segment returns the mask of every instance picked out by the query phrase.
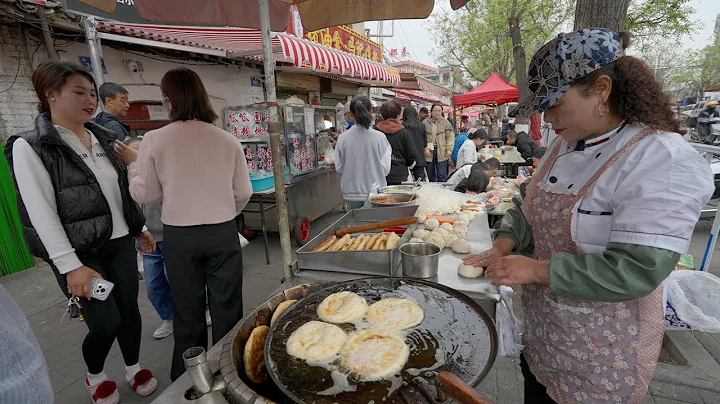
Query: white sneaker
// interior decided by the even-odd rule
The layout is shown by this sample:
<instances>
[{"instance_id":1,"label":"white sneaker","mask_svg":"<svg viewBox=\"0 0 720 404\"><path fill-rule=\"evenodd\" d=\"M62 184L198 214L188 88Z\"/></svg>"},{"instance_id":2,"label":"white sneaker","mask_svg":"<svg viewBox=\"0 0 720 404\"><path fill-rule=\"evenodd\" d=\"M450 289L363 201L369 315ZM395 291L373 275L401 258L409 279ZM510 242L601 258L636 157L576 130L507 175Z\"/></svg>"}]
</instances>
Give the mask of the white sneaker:
<instances>
[{"instance_id":1,"label":"white sneaker","mask_svg":"<svg viewBox=\"0 0 720 404\"><path fill-rule=\"evenodd\" d=\"M156 339L161 339L165 338L169 336L173 333L173 324L172 320L163 320L162 324L154 331L153 336Z\"/></svg>"},{"instance_id":2,"label":"white sneaker","mask_svg":"<svg viewBox=\"0 0 720 404\"><path fill-rule=\"evenodd\" d=\"M206 310L205 313L206 324L207 326L211 326L212 325L212 321L209 310Z\"/></svg>"}]
</instances>

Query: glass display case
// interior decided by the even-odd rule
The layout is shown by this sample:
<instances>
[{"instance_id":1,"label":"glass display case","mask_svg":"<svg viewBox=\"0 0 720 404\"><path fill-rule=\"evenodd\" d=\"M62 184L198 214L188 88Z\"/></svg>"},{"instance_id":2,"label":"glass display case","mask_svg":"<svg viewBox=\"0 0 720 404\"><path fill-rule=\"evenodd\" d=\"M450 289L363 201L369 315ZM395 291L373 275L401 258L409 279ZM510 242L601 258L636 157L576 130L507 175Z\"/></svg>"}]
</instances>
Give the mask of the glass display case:
<instances>
[{"instance_id":1,"label":"glass display case","mask_svg":"<svg viewBox=\"0 0 720 404\"><path fill-rule=\"evenodd\" d=\"M287 167L291 178L317 170L317 157L315 139L314 109L312 106L298 105L287 105L282 108L284 125L284 148Z\"/></svg>"},{"instance_id":2,"label":"glass display case","mask_svg":"<svg viewBox=\"0 0 720 404\"><path fill-rule=\"evenodd\" d=\"M318 107L314 107L315 138L317 157L317 162L319 166L328 165L325 161L325 154L332 141L332 132L337 132L336 115L334 108L328 107Z\"/></svg>"}]
</instances>

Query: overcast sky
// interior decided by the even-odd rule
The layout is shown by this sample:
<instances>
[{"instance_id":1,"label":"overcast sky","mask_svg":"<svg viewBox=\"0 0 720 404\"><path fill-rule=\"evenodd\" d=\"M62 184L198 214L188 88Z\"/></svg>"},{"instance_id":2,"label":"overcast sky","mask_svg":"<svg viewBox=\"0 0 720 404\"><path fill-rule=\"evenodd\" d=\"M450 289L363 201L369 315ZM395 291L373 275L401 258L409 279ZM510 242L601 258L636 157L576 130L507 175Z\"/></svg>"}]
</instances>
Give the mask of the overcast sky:
<instances>
[{"instance_id":1,"label":"overcast sky","mask_svg":"<svg viewBox=\"0 0 720 404\"><path fill-rule=\"evenodd\" d=\"M409 58L419 62L435 66L442 65L443 61L436 61L429 51L435 42L428 31L430 24L429 20L396 20L393 38L383 38L384 45L387 50L395 48L399 52L404 46L410 53ZM690 5L696 10L691 20L699 22L700 30L695 34L682 38L683 47L696 49L704 47L711 41L716 17L720 12L720 0L691 0ZM435 13L439 13L442 7L448 7L449 2L445 0L436 0ZM377 33L377 23L367 23L365 27L371 29L373 33ZM390 34L391 22L385 22L385 33Z\"/></svg>"}]
</instances>

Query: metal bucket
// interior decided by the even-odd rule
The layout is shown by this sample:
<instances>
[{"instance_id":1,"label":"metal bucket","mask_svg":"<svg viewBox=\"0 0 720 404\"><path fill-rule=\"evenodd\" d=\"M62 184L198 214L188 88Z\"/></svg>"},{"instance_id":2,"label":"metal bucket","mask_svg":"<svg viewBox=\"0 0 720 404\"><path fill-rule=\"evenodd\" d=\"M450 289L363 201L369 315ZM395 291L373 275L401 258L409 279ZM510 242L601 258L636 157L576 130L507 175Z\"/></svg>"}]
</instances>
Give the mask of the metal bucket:
<instances>
[{"instance_id":1,"label":"metal bucket","mask_svg":"<svg viewBox=\"0 0 720 404\"><path fill-rule=\"evenodd\" d=\"M400 247L403 275L408 277L419 278L431 278L437 276L439 265L439 257L441 250L437 245L429 243L406 243Z\"/></svg>"}]
</instances>

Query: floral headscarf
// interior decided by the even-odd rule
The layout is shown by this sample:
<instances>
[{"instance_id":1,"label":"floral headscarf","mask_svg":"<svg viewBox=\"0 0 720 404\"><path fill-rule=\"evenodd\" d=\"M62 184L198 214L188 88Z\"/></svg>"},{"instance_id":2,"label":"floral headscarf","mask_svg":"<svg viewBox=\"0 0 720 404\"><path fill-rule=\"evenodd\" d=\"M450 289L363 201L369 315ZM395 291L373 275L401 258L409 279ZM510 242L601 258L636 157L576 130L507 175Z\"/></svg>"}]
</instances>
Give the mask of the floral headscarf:
<instances>
[{"instance_id":1,"label":"floral headscarf","mask_svg":"<svg viewBox=\"0 0 720 404\"><path fill-rule=\"evenodd\" d=\"M577 80L591 73L624 56L622 40L619 34L611 30L603 28L589 28L567 34L563 33L541 47L532 58L528 72L529 89L531 94L520 104L518 108L523 116L529 116L544 111L554 104Z\"/></svg>"}]
</instances>

